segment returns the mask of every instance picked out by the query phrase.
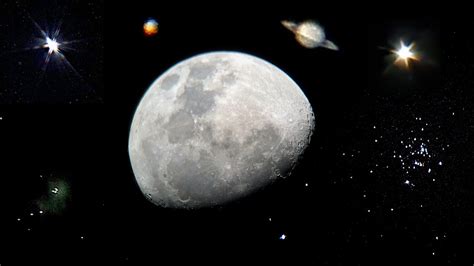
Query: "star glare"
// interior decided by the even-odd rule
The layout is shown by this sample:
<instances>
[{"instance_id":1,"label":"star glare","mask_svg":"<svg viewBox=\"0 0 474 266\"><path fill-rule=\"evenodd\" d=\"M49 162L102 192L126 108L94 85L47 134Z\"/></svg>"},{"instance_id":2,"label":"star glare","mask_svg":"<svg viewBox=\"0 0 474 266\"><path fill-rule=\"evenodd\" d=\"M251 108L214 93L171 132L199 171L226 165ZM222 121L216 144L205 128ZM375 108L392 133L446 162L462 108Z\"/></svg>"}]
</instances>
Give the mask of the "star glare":
<instances>
[{"instance_id":1,"label":"star glare","mask_svg":"<svg viewBox=\"0 0 474 266\"><path fill-rule=\"evenodd\" d=\"M67 59L63 52L68 51L75 50L71 45L84 41L82 40L64 40L61 32L62 20L58 21L57 25L51 25L45 28L52 28L55 30L48 31L43 28L32 18L30 14L26 14L29 17L38 33L34 38L34 45L29 47L22 48L17 50L13 50L12 52L24 51L42 49L47 49L41 69L43 75L45 73L51 61L54 61L58 64L60 64L67 68L74 73L80 78L82 79L81 75L77 71L71 64Z\"/></svg>"},{"instance_id":2,"label":"star glare","mask_svg":"<svg viewBox=\"0 0 474 266\"><path fill-rule=\"evenodd\" d=\"M395 64L399 64L404 63L405 67L408 68L409 66L409 61L414 60L419 60L419 59L412 50L414 46L414 43L411 43L411 44L407 46L403 41L400 41L400 48L397 50L392 50L393 53L397 55L397 59L395 60Z\"/></svg>"},{"instance_id":3,"label":"star glare","mask_svg":"<svg viewBox=\"0 0 474 266\"><path fill-rule=\"evenodd\" d=\"M45 48L49 48L48 54L57 53L59 52L59 46L60 44L55 40L57 39L52 39L48 37L46 37L46 45L45 43L43 47Z\"/></svg>"}]
</instances>

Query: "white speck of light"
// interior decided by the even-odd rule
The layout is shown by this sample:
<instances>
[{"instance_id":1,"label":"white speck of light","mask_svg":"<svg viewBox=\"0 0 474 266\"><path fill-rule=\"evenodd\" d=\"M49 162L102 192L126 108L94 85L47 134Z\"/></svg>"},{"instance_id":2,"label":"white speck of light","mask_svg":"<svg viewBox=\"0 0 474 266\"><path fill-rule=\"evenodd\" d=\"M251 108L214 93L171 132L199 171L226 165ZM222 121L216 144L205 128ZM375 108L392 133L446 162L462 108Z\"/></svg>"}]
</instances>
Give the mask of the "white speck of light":
<instances>
[{"instance_id":1,"label":"white speck of light","mask_svg":"<svg viewBox=\"0 0 474 266\"><path fill-rule=\"evenodd\" d=\"M40 209L39 214L43 214L43 211L41 210Z\"/></svg>"},{"instance_id":2,"label":"white speck of light","mask_svg":"<svg viewBox=\"0 0 474 266\"><path fill-rule=\"evenodd\" d=\"M308 187L310 185L307 183L305 183L305 187Z\"/></svg>"},{"instance_id":3,"label":"white speck of light","mask_svg":"<svg viewBox=\"0 0 474 266\"><path fill-rule=\"evenodd\" d=\"M416 160L414 161L414 165L418 166L423 167L423 163Z\"/></svg>"},{"instance_id":4,"label":"white speck of light","mask_svg":"<svg viewBox=\"0 0 474 266\"><path fill-rule=\"evenodd\" d=\"M389 209L393 212L395 210L393 208Z\"/></svg>"},{"instance_id":5,"label":"white speck of light","mask_svg":"<svg viewBox=\"0 0 474 266\"><path fill-rule=\"evenodd\" d=\"M439 239L437 235L435 238L437 241Z\"/></svg>"},{"instance_id":6,"label":"white speck of light","mask_svg":"<svg viewBox=\"0 0 474 266\"><path fill-rule=\"evenodd\" d=\"M21 218L17 218L17 221L21 221Z\"/></svg>"},{"instance_id":7,"label":"white speck of light","mask_svg":"<svg viewBox=\"0 0 474 266\"><path fill-rule=\"evenodd\" d=\"M367 212L370 213L371 211L372 210L368 209Z\"/></svg>"},{"instance_id":8,"label":"white speck of light","mask_svg":"<svg viewBox=\"0 0 474 266\"><path fill-rule=\"evenodd\" d=\"M373 170L368 171L372 174L373 172Z\"/></svg>"},{"instance_id":9,"label":"white speck of light","mask_svg":"<svg viewBox=\"0 0 474 266\"><path fill-rule=\"evenodd\" d=\"M285 240L287 236L284 234L283 234L278 238L281 240Z\"/></svg>"},{"instance_id":10,"label":"white speck of light","mask_svg":"<svg viewBox=\"0 0 474 266\"><path fill-rule=\"evenodd\" d=\"M30 213L30 216L34 216L34 213Z\"/></svg>"},{"instance_id":11,"label":"white speck of light","mask_svg":"<svg viewBox=\"0 0 474 266\"><path fill-rule=\"evenodd\" d=\"M421 204L420 207L421 208L424 206Z\"/></svg>"},{"instance_id":12,"label":"white speck of light","mask_svg":"<svg viewBox=\"0 0 474 266\"><path fill-rule=\"evenodd\" d=\"M434 177L432 180L434 183L436 181Z\"/></svg>"},{"instance_id":13,"label":"white speck of light","mask_svg":"<svg viewBox=\"0 0 474 266\"><path fill-rule=\"evenodd\" d=\"M53 194L57 194L59 191L60 190L56 187L51 190L51 191Z\"/></svg>"},{"instance_id":14,"label":"white speck of light","mask_svg":"<svg viewBox=\"0 0 474 266\"><path fill-rule=\"evenodd\" d=\"M428 173L431 173L431 168L429 168L428 171Z\"/></svg>"},{"instance_id":15,"label":"white speck of light","mask_svg":"<svg viewBox=\"0 0 474 266\"><path fill-rule=\"evenodd\" d=\"M444 164L440 161L438 164L438 165L442 166Z\"/></svg>"},{"instance_id":16,"label":"white speck of light","mask_svg":"<svg viewBox=\"0 0 474 266\"><path fill-rule=\"evenodd\" d=\"M408 185L410 184L410 181L409 180L405 180L405 182L404 183Z\"/></svg>"},{"instance_id":17,"label":"white speck of light","mask_svg":"<svg viewBox=\"0 0 474 266\"><path fill-rule=\"evenodd\" d=\"M272 220L271 216L270 218L269 216L268 221L271 222Z\"/></svg>"},{"instance_id":18,"label":"white speck of light","mask_svg":"<svg viewBox=\"0 0 474 266\"><path fill-rule=\"evenodd\" d=\"M84 236L81 236L80 239L83 240L84 238Z\"/></svg>"},{"instance_id":19,"label":"white speck of light","mask_svg":"<svg viewBox=\"0 0 474 266\"><path fill-rule=\"evenodd\" d=\"M428 151L424 143L423 142L420 146L420 153L423 154L428 154Z\"/></svg>"},{"instance_id":20,"label":"white speck of light","mask_svg":"<svg viewBox=\"0 0 474 266\"><path fill-rule=\"evenodd\" d=\"M377 143L378 141L379 140L375 139L374 142Z\"/></svg>"}]
</instances>

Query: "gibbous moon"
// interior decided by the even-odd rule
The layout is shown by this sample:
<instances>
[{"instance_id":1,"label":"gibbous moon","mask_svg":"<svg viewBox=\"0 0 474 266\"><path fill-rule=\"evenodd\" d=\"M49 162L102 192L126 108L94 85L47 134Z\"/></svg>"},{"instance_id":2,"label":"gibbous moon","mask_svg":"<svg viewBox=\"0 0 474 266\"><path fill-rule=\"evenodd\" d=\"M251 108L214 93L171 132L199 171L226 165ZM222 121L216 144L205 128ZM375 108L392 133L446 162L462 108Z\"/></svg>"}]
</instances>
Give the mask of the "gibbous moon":
<instances>
[{"instance_id":1,"label":"gibbous moon","mask_svg":"<svg viewBox=\"0 0 474 266\"><path fill-rule=\"evenodd\" d=\"M176 64L156 79L142 98L136 110L131 126L129 140L129 154L133 171L140 189L149 200L159 206L174 208L193 208L210 207L224 204L252 193L280 178L288 175L309 143L314 126L314 117L311 106L304 94L296 83L280 69L268 62L247 54L235 52L212 52L195 56Z\"/></svg>"}]
</instances>

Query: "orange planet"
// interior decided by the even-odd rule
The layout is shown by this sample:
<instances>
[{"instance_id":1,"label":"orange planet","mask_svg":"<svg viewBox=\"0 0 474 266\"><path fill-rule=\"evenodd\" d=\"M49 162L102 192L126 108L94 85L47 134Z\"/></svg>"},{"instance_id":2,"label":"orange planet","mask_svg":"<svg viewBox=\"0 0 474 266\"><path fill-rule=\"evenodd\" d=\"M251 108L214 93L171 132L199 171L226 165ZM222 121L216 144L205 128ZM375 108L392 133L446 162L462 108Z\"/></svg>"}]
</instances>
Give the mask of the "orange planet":
<instances>
[{"instance_id":1,"label":"orange planet","mask_svg":"<svg viewBox=\"0 0 474 266\"><path fill-rule=\"evenodd\" d=\"M158 23L157 21L153 19L150 19L144 23L143 27L144 33L145 35L150 37L156 35L158 32Z\"/></svg>"}]
</instances>

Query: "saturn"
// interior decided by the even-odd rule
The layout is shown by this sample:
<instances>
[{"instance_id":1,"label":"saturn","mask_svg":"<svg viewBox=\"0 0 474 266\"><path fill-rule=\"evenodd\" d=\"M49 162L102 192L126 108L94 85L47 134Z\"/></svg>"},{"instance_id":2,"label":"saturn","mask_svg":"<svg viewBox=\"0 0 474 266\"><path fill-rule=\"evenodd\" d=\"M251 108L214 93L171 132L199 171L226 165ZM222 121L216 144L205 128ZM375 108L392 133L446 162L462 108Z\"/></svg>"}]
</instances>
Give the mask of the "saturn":
<instances>
[{"instance_id":1,"label":"saturn","mask_svg":"<svg viewBox=\"0 0 474 266\"><path fill-rule=\"evenodd\" d=\"M323 28L319 24L315 22L310 20L299 23L296 23L291 21L283 20L281 22L283 26L295 34L295 37L299 44L306 48L314 48L321 47L333 50L339 50L339 48L332 42L326 39L326 36Z\"/></svg>"}]
</instances>

